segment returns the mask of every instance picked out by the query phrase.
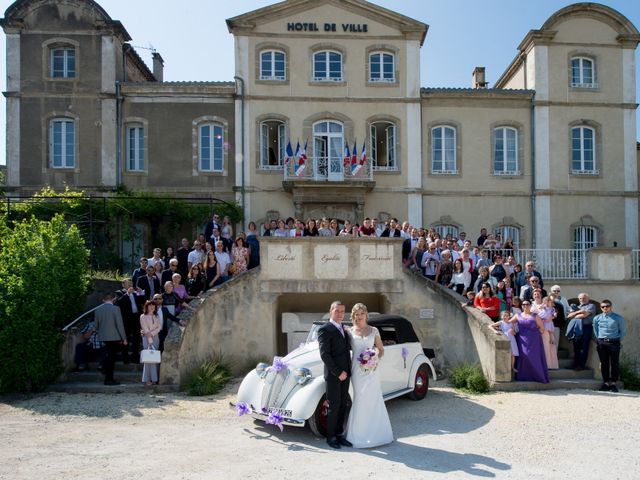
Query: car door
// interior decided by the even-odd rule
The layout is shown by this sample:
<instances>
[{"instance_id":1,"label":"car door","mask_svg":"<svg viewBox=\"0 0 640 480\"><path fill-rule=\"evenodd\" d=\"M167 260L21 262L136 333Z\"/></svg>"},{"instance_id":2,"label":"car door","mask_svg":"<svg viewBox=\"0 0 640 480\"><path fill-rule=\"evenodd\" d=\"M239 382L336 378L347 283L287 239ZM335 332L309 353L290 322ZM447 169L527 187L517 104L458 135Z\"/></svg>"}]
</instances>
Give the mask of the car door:
<instances>
[{"instance_id":1,"label":"car door","mask_svg":"<svg viewBox=\"0 0 640 480\"><path fill-rule=\"evenodd\" d=\"M380 376L383 395L402 389L407 387L407 385L409 363L405 369L404 360L402 356L402 351L403 345L397 343L397 335L394 326L378 326L384 348L384 356L380 363Z\"/></svg>"}]
</instances>

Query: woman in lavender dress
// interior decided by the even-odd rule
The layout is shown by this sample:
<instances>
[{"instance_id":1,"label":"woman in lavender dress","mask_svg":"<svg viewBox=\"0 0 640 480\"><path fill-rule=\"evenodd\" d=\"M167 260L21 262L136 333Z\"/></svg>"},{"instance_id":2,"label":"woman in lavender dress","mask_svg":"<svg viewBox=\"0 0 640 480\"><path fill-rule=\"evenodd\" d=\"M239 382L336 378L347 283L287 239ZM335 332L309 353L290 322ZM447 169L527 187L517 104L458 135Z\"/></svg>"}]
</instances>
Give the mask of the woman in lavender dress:
<instances>
[{"instance_id":1,"label":"woman in lavender dress","mask_svg":"<svg viewBox=\"0 0 640 480\"><path fill-rule=\"evenodd\" d=\"M517 341L519 354L516 377L517 381L536 381L542 383L549 383L546 358L543 344L542 335L544 328L542 320L535 314L531 312L531 302L527 300L522 302L523 312L513 316L510 321L516 324L518 328Z\"/></svg>"}]
</instances>

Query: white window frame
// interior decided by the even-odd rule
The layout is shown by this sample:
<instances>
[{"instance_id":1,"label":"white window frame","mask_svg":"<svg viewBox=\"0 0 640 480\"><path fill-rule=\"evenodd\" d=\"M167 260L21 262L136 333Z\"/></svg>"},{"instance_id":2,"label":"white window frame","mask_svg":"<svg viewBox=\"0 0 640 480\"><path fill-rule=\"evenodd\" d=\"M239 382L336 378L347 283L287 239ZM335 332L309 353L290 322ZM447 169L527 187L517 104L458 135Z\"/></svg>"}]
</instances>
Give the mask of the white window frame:
<instances>
[{"instance_id":1,"label":"white window frame","mask_svg":"<svg viewBox=\"0 0 640 480\"><path fill-rule=\"evenodd\" d=\"M260 122L260 169L267 170L282 170L284 167L284 163L286 144L286 124L282 120L268 119ZM272 166L269 162L269 140L270 134L267 129L272 128L270 125L271 123L274 127L277 123L276 141L277 143L274 149L277 156L277 164Z\"/></svg>"},{"instance_id":2,"label":"white window frame","mask_svg":"<svg viewBox=\"0 0 640 480\"><path fill-rule=\"evenodd\" d=\"M343 123L332 119L317 121L313 126L313 156L315 169L314 174L317 179L342 177L344 174L344 167L343 160L345 140L345 128Z\"/></svg>"},{"instance_id":3,"label":"white window frame","mask_svg":"<svg viewBox=\"0 0 640 480\"><path fill-rule=\"evenodd\" d=\"M75 78L77 70L76 57L76 51L74 47L54 47L50 49L50 74L51 78ZM62 52L62 70L55 70L55 62L56 52ZM73 69L70 68L71 58L73 58Z\"/></svg>"},{"instance_id":4,"label":"white window frame","mask_svg":"<svg viewBox=\"0 0 640 480\"><path fill-rule=\"evenodd\" d=\"M515 127L501 126L494 129L494 135L493 174L497 176L507 176L520 175L519 164L519 156L518 131ZM515 163L514 165L509 165L508 153L512 151L514 153ZM513 148L509 148L509 140L508 136L511 132L513 136ZM498 142L502 141L502 149L500 154L498 148ZM502 168L498 168L498 163L502 162ZM514 168L508 168L512 166Z\"/></svg>"},{"instance_id":5,"label":"white window frame","mask_svg":"<svg viewBox=\"0 0 640 480\"><path fill-rule=\"evenodd\" d=\"M454 225L446 224L437 224L432 226L433 230L440 235L441 238L445 238L449 233L454 238L459 238L459 227Z\"/></svg>"},{"instance_id":6,"label":"white window frame","mask_svg":"<svg viewBox=\"0 0 640 480\"><path fill-rule=\"evenodd\" d=\"M260 52L260 80L282 81L286 80L286 53L280 50L265 50ZM282 62L283 66L281 75L280 76L276 70L277 55L282 55ZM269 64L270 72L263 70L264 55L267 55L271 58L268 58Z\"/></svg>"},{"instance_id":7,"label":"white window frame","mask_svg":"<svg viewBox=\"0 0 640 480\"><path fill-rule=\"evenodd\" d=\"M396 71L395 60L395 55L392 53L384 51L377 51L369 54L369 82L374 83L394 83L396 80L395 69ZM385 57L389 57L391 65L391 77L385 77L385 72L384 67L387 62ZM376 77L374 77L373 64L378 62L379 70Z\"/></svg>"},{"instance_id":8,"label":"white window frame","mask_svg":"<svg viewBox=\"0 0 640 480\"><path fill-rule=\"evenodd\" d=\"M387 120L381 120L370 123L371 163L373 170L378 171L398 171L397 150L397 129L395 123ZM383 164L379 164L378 151L379 153L378 145L377 130L376 125L380 124L384 124L386 153L386 162Z\"/></svg>"},{"instance_id":9,"label":"white window frame","mask_svg":"<svg viewBox=\"0 0 640 480\"><path fill-rule=\"evenodd\" d=\"M344 79L344 75L343 56L341 52L334 50L323 50L314 53L312 59L313 81L320 82L342 82ZM336 62L331 60L331 55L338 55L340 63L339 77L335 77L330 74L332 74L331 65ZM318 60L324 64L325 72L322 77L316 69L316 64ZM319 57L324 55L324 59L320 59Z\"/></svg>"},{"instance_id":10,"label":"white window frame","mask_svg":"<svg viewBox=\"0 0 640 480\"><path fill-rule=\"evenodd\" d=\"M578 226L573 228L573 245L574 249L579 250L587 250L598 246L598 242L599 228L592 226Z\"/></svg>"},{"instance_id":11,"label":"white window frame","mask_svg":"<svg viewBox=\"0 0 640 480\"><path fill-rule=\"evenodd\" d=\"M570 139L571 147L571 174L598 175L596 150L596 131L593 127L582 125L571 127L571 135ZM587 168L586 165L587 160L585 159L587 151L591 151L592 155L592 168ZM574 132L580 131L578 139L580 145L579 149L574 149ZM585 135L586 130L591 132L591 148L588 148L587 144L588 140ZM579 168L576 168L575 162L579 162Z\"/></svg>"},{"instance_id":12,"label":"white window frame","mask_svg":"<svg viewBox=\"0 0 640 480\"><path fill-rule=\"evenodd\" d=\"M224 172L224 125L214 122L198 124L198 165L199 171L208 172ZM217 138L219 145L214 145L214 140L219 133L220 137ZM208 147L208 156L206 159L203 150ZM205 146L204 138L208 138L209 145ZM209 161L209 166L205 168L205 161ZM208 135L204 136L205 130L208 130ZM220 155L216 157L216 151Z\"/></svg>"},{"instance_id":13,"label":"white window frame","mask_svg":"<svg viewBox=\"0 0 640 480\"><path fill-rule=\"evenodd\" d=\"M521 240L521 230L519 227L511 225L502 225L497 227L493 231L494 235L500 234L502 238L502 242L506 241L507 238L511 238L515 249L519 248Z\"/></svg>"},{"instance_id":14,"label":"white window frame","mask_svg":"<svg viewBox=\"0 0 640 480\"><path fill-rule=\"evenodd\" d=\"M431 173L437 175L454 175L458 173L457 156L457 131L456 127L449 125L438 125L431 128ZM440 132L442 147L439 151L442 157L440 168L436 168L436 132ZM453 148L450 148L445 144L447 139L445 133L448 129L453 132ZM447 152L453 152L453 161L448 166L446 156Z\"/></svg>"},{"instance_id":15,"label":"white window frame","mask_svg":"<svg viewBox=\"0 0 640 480\"><path fill-rule=\"evenodd\" d=\"M138 123L128 123L126 129L126 140L127 170L132 172L145 171L145 164L146 150L144 124Z\"/></svg>"},{"instance_id":16,"label":"white window frame","mask_svg":"<svg viewBox=\"0 0 640 480\"><path fill-rule=\"evenodd\" d=\"M570 68L571 72L571 86L575 88L598 88L598 84L596 80L595 62L593 58L578 56L571 58L571 64ZM588 68L592 71L590 79L586 73ZM574 75L574 70L577 70L577 76ZM577 65L573 66L575 62ZM591 64L588 67L587 64Z\"/></svg>"},{"instance_id":17,"label":"white window frame","mask_svg":"<svg viewBox=\"0 0 640 480\"><path fill-rule=\"evenodd\" d=\"M49 126L49 164L51 168L58 169L68 169L76 167L76 123L73 118L65 117L59 117L50 119ZM56 161L56 149L58 145L60 149L59 162ZM59 133L56 132L58 124L60 127ZM71 135L71 142L69 142L69 135ZM57 140L58 134L60 138Z\"/></svg>"}]
</instances>

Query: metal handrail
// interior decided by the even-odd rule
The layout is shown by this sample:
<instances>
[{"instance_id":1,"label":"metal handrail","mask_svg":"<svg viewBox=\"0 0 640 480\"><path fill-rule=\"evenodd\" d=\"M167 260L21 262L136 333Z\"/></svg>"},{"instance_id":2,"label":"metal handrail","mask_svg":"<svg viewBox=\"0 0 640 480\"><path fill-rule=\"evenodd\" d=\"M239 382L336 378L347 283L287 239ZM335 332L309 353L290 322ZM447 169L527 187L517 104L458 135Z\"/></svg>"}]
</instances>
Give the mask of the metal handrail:
<instances>
[{"instance_id":1,"label":"metal handrail","mask_svg":"<svg viewBox=\"0 0 640 480\"><path fill-rule=\"evenodd\" d=\"M91 309L86 311L79 316L70 323L64 327L63 327L62 331L64 332L66 331L78 322L79 320L93 312L103 305L104 304L101 304L97 306L92 308Z\"/></svg>"}]
</instances>

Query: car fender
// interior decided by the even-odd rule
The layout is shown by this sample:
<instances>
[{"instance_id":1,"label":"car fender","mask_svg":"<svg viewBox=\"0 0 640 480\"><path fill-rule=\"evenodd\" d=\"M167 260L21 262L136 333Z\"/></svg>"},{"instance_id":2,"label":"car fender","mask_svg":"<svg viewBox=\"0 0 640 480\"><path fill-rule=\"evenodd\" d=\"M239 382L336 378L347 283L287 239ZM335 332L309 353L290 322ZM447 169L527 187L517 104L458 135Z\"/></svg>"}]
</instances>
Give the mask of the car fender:
<instances>
[{"instance_id":1,"label":"car fender","mask_svg":"<svg viewBox=\"0 0 640 480\"><path fill-rule=\"evenodd\" d=\"M238 390L237 397L238 402L243 402L249 405L252 405L259 410L261 407L259 404L264 384L264 380L260 377L254 369L244 377Z\"/></svg>"},{"instance_id":2,"label":"car fender","mask_svg":"<svg viewBox=\"0 0 640 480\"><path fill-rule=\"evenodd\" d=\"M414 359L411 366L410 375L408 378L408 387L412 387L418 369L421 365L426 363L429 367L431 372L431 377L434 381L438 379L433 365L429 358L422 354L418 354Z\"/></svg>"},{"instance_id":3,"label":"car fender","mask_svg":"<svg viewBox=\"0 0 640 480\"><path fill-rule=\"evenodd\" d=\"M320 377L314 377L310 382L295 390L293 394L282 407L283 408L291 411L292 418L307 419L313 415L320 400L326 391L326 381L321 375Z\"/></svg>"}]
</instances>

